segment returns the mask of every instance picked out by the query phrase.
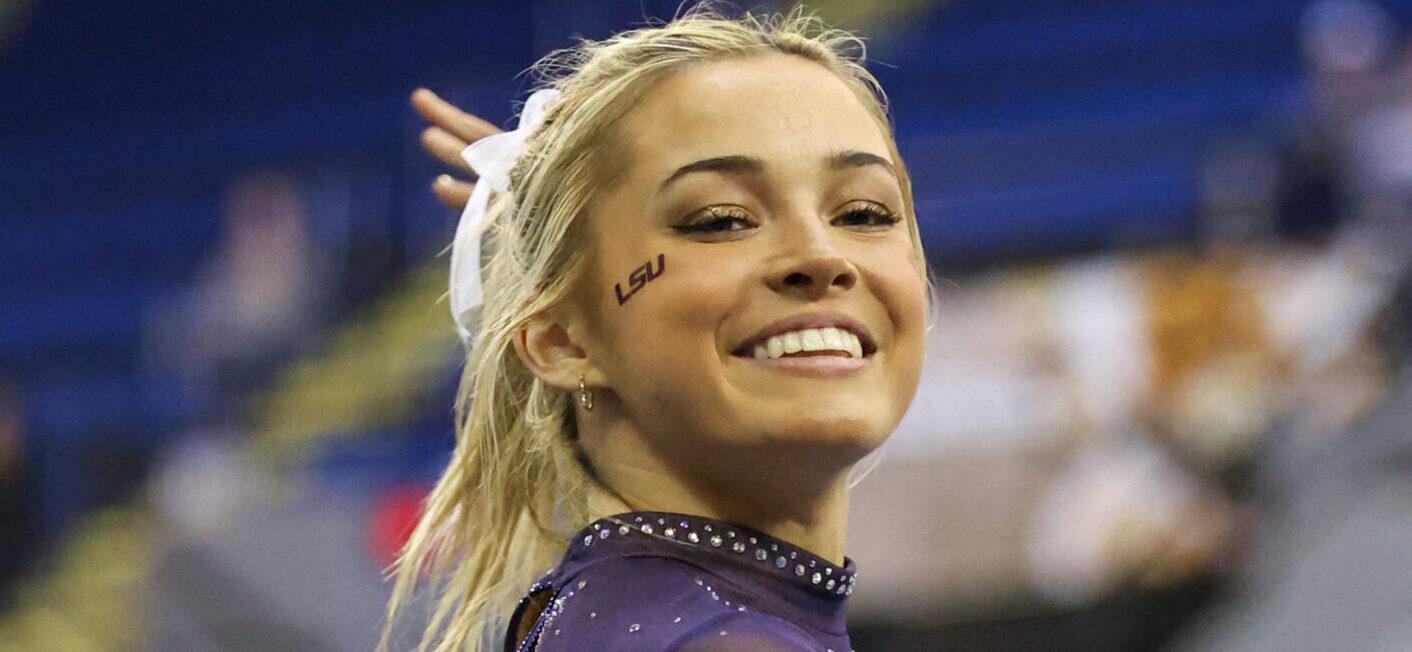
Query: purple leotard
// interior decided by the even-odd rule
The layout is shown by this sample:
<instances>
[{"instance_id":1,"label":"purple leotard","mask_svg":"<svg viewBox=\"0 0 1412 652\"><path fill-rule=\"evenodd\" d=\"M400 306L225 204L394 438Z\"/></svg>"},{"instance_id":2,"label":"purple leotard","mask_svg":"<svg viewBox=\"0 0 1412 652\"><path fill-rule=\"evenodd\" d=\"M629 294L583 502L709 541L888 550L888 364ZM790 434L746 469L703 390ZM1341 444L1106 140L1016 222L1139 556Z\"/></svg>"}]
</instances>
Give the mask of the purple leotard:
<instances>
[{"instance_id":1,"label":"purple leotard","mask_svg":"<svg viewBox=\"0 0 1412 652\"><path fill-rule=\"evenodd\" d=\"M855 584L855 566L848 558L842 568L798 547L749 528L696 516L655 512L633 512L599 519L576 534L560 564L536 582L520 603L510 623L506 652L612 651L691 652L739 650L837 652L850 651L845 619L845 603ZM522 641L515 640L515 633L528 630Z\"/></svg>"}]
</instances>

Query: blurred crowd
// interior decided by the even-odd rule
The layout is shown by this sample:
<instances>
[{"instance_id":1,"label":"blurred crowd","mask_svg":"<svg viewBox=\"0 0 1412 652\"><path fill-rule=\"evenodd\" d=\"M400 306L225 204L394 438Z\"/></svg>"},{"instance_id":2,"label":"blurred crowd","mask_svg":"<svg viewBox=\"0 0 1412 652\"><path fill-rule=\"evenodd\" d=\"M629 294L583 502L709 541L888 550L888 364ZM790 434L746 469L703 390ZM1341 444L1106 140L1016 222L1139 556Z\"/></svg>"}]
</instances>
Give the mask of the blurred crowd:
<instances>
[{"instance_id":1,"label":"blurred crowd","mask_svg":"<svg viewBox=\"0 0 1412 652\"><path fill-rule=\"evenodd\" d=\"M1198 163L1199 229L1182 241L1041 260L998 258L966 271L933 261L947 281L918 396L875 471L856 489L850 553L864 569L865 588L855 600L859 649L998 649L1080 646L1091 649L1269 650L1412 649L1412 367L1409 363L1412 268L1412 54L1391 15L1363 0L1322 0L1304 11L1300 37L1306 62L1305 95L1270 112L1263 124L1211 139ZM362 215L354 178L271 168L238 177L226 185L220 244L182 288L147 309L141 347L143 367L176 378L192 409L178 433L131 465L103 466L123 478L97 503L125 505L121 532L137 532L143 554L113 559L131 572L110 586L130 599L137 637L164 649L357 649L374 639L386 589L377 576L416 517L417 502L450 447L449 403L459 360L440 296L444 260L410 263L379 219ZM76 617L63 584L66 542L118 532L101 524L49 539L39 529L27 466L25 389L0 374L0 640L41 646L55 613ZM898 503L929 522L898 521Z\"/></svg>"},{"instance_id":2,"label":"blurred crowd","mask_svg":"<svg viewBox=\"0 0 1412 652\"><path fill-rule=\"evenodd\" d=\"M868 569L901 587L922 563L931 570L930 592L966 614L988 604L995 640L1020 642L1026 618L1050 608L1101 613L1100 605L1146 600L1167 607L1133 643L1197 650L1392 649L1412 648L1412 548L1405 545L1412 530L1412 381L1408 356L1412 293L1412 50L1399 49L1392 20L1371 2L1320 2L1304 15L1309 94L1255 130L1215 138L1200 161L1201 229L1189 242L994 268L956 277L946 293L918 400L890 447L905 449L892 480L886 463L859 491L865 505L854 518L890 533L905 525L875 514L888 501L913 500L938 520L939 560L911 554L864 526L864 543L889 551ZM1108 611L1099 621L1130 618L1132 611Z\"/></svg>"}]
</instances>

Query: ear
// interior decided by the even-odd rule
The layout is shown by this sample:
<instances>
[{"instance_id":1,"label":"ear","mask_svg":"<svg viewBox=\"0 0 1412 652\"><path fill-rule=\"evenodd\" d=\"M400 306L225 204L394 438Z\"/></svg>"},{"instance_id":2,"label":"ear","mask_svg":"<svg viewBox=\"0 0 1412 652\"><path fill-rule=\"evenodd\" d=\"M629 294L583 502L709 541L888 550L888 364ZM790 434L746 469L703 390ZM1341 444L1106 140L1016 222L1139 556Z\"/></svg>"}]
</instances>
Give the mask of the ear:
<instances>
[{"instance_id":1,"label":"ear","mask_svg":"<svg viewBox=\"0 0 1412 652\"><path fill-rule=\"evenodd\" d=\"M517 354L523 363L537 377L551 386L566 390L576 389L580 376L589 376L590 383L595 380L584 349L573 335L581 332L575 319L564 310L549 310L534 317L516 332L513 343Z\"/></svg>"}]
</instances>

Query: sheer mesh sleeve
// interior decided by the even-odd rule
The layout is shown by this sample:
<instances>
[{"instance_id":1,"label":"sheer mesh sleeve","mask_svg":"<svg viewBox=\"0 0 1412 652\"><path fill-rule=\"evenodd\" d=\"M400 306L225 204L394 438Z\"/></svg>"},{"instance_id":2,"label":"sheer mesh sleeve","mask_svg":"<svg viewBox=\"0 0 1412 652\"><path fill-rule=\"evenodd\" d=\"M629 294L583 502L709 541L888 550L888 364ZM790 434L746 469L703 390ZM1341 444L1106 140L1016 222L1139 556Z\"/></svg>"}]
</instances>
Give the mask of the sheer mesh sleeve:
<instances>
[{"instance_id":1,"label":"sheer mesh sleeve","mask_svg":"<svg viewBox=\"0 0 1412 652\"><path fill-rule=\"evenodd\" d=\"M820 650L809 636L790 623L775 617L759 613L744 613L711 620L693 629L673 650L680 652L814 652Z\"/></svg>"}]
</instances>

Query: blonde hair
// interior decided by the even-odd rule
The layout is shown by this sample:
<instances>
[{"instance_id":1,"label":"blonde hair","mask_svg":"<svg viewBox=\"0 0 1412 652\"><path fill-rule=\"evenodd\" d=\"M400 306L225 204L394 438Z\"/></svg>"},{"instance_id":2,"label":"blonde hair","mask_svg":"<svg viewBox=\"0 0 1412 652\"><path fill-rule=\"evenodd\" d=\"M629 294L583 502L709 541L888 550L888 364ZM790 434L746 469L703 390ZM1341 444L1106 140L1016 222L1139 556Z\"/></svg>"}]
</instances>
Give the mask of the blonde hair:
<instances>
[{"instance_id":1,"label":"blonde hair","mask_svg":"<svg viewBox=\"0 0 1412 652\"><path fill-rule=\"evenodd\" d=\"M379 649L385 649L398 615L424 572L440 580L435 605L423 630L419 650L489 649L506 623L518 596L563 553L568 535L588 522L587 492L593 481L577 455L575 416L569 393L542 382L520 361L512 344L515 333L535 316L566 299L586 264L579 219L596 190L617 172L597 165L618 121L658 81L689 64L778 52L802 57L832 70L852 88L884 133L897 170L918 267L931 296L908 175L897 152L883 92L876 79L863 67L864 47L858 36L825 26L820 19L798 7L786 14L727 16L704 2L666 23L634 29L549 54L533 66L543 86L560 90L511 174L511 191L495 198L489 209L491 252L485 266L481 326L469 351L456 402L457 442L451 461L427 500L424 513L395 565L396 578Z\"/></svg>"}]
</instances>

